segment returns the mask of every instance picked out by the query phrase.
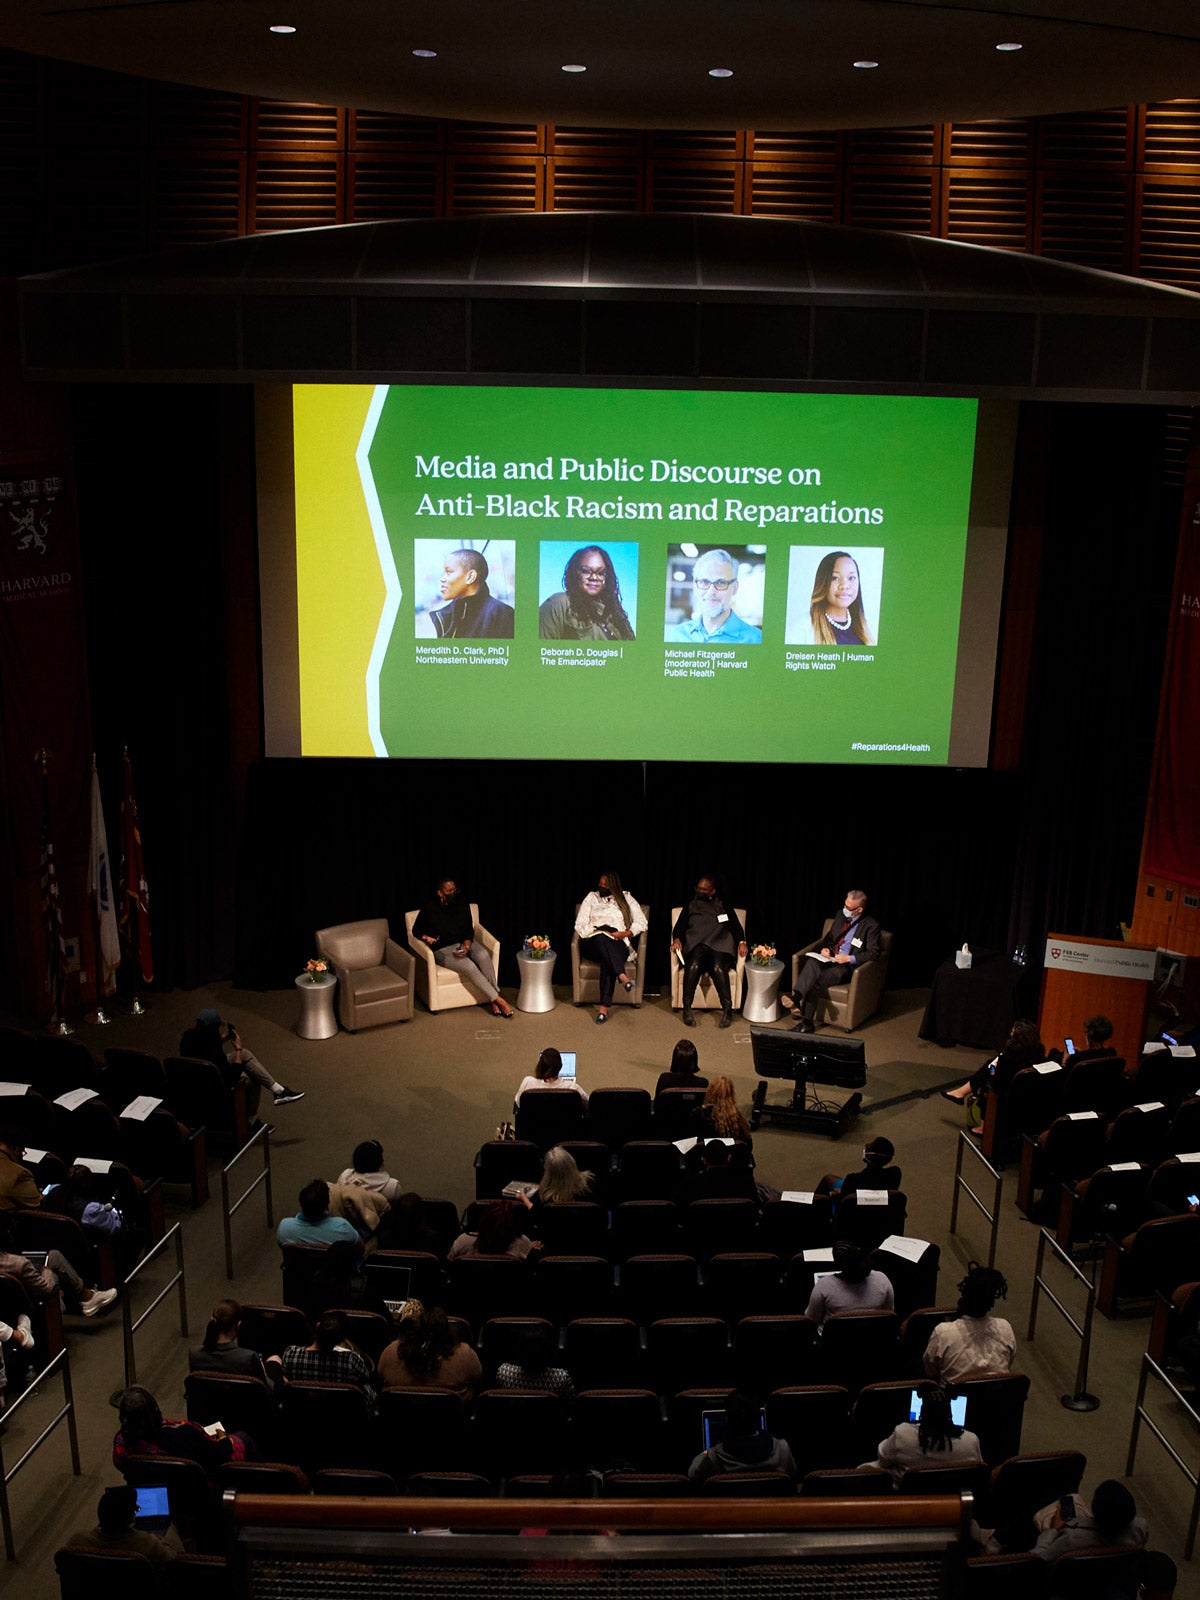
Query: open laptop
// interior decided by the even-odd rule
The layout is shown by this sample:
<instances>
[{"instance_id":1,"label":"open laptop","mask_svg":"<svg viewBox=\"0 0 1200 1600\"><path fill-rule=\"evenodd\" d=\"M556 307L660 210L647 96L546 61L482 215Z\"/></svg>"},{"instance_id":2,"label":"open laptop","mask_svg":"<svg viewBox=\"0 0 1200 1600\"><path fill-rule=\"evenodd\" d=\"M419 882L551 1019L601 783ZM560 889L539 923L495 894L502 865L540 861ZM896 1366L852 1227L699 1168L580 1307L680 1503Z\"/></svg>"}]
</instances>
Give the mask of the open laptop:
<instances>
[{"instance_id":1,"label":"open laptop","mask_svg":"<svg viewBox=\"0 0 1200 1600\"><path fill-rule=\"evenodd\" d=\"M706 1451L723 1442L726 1426L726 1414L724 1409L704 1410L701 1414L701 1427L702 1449ZM759 1412L757 1433L765 1433L767 1429L765 1408L760 1408Z\"/></svg>"},{"instance_id":2,"label":"open laptop","mask_svg":"<svg viewBox=\"0 0 1200 1600\"><path fill-rule=\"evenodd\" d=\"M950 1404L952 1423L958 1427L965 1427L966 1419L967 1398L964 1394L952 1397ZM914 1389L910 1391L910 1404L908 1420L913 1423L919 1422L922 1408L922 1398L918 1390Z\"/></svg>"},{"instance_id":3,"label":"open laptop","mask_svg":"<svg viewBox=\"0 0 1200 1600\"><path fill-rule=\"evenodd\" d=\"M365 1271L367 1287L382 1299L389 1313L394 1317L399 1316L411 1294L412 1267L376 1262L368 1259Z\"/></svg>"},{"instance_id":4,"label":"open laptop","mask_svg":"<svg viewBox=\"0 0 1200 1600\"><path fill-rule=\"evenodd\" d=\"M576 1052L564 1052L560 1052L562 1063L560 1078L574 1080L576 1076L576 1067L577 1057Z\"/></svg>"},{"instance_id":5,"label":"open laptop","mask_svg":"<svg viewBox=\"0 0 1200 1600\"><path fill-rule=\"evenodd\" d=\"M137 1496L137 1509L134 1521L135 1528L161 1535L166 1532L171 1520L168 1489L166 1485L138 1485L136 1490Z\"/></svg>"}]
</instances>

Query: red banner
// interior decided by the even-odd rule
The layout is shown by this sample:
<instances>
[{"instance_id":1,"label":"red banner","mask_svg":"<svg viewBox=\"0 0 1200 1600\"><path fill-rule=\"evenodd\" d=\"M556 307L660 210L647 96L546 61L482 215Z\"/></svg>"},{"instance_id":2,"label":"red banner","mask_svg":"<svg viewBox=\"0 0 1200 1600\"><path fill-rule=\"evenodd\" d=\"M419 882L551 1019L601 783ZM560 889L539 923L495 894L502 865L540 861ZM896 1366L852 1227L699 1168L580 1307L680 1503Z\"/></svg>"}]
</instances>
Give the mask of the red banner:
<instances>
[{"instance_id":1,"label":"red banner","mask_svg":"<svg viewBox=\"0 0 1200 1600\"><path fill-rule=\"evenodd\" d=\"M1161 726L1149 805L1144 864L1144 872L1200 888L1200 718L1200 471L1194 453L1185 493L1185 526L1181 537L1167 650Z\"/></svg>"}]
</instances>

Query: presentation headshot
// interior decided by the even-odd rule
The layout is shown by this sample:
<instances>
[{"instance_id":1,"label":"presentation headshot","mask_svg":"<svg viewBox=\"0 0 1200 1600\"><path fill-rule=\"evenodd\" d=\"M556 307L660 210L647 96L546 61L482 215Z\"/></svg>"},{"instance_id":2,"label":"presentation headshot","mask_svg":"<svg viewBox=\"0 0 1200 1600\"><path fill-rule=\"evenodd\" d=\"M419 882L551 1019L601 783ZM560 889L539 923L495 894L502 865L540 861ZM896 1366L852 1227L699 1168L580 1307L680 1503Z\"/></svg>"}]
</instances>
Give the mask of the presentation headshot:
<instances>
[{"instance_id":1,"label":"presentation headshot","mask_svg":"<svg viewBox=\"0 0 1200 1600\"><path fill-rule=\"evenodd\" d=\"M414 543L415 637L422 639L513 639L514 633L515 540L488 540L471 543L447 540L416 539Z\"/></svg>"},{"instance_id":2,"label":"presentation headshot","mask_svg":"<svg viewBox=\"0 0 1200 1600\"><path fill-rule=\"evenodd\" d=\"M687 543L668 547L665 642L688 644L760 644L765 578L765 546L726 545L703 547Z\"/></svg>"},{"instance_id":3,"label":"presentation headshot","mask_svg":"<svg viewBox=\"0 0 1200 1600\"><path fill-rule=\"evenodd\" d=\"M627 641L636 637L638 544L622 542L583 546L574 541L543 541L540 546L539 571L539 637L544 640Z\"/></svg>"},{"instance_id":4,"label":"presentation headshot","mask_svg":"<svg viewBox=\"0 0 1200 1600\"><path fill-rule=\"evenodd\" d=\"M875 645L878 641L878 622L884 555L883 547L832 550L824 546L792 546L790 550L785 632L785 642L790 645Z\"/></svg>"}]
</instances>

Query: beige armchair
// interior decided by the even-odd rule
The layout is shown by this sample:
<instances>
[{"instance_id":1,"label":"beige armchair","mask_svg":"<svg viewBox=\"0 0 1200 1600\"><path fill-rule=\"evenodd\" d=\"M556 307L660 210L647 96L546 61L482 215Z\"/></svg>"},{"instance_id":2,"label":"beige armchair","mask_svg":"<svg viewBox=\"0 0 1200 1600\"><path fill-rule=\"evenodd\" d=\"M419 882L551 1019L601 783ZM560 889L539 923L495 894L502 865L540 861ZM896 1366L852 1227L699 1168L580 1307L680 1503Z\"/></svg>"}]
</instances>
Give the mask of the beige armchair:
<instances>
[{"instance_id":1,"label":"beige armchair","mask_svg":"<svg viewBox=\"0 0 1200 1600\"><path fill-rule=\"evenodd\" d=\"M582 954L578 934L572 933L571 956L573 999L575 1005L599 1004L599 965ZM629 994L618 984L614 992L613 1004L642 1005L645 979L644 949L648 932L641 935L639 951L632 951L626 963L625 974L635 985ZM649 921L649 905L639 902L644 917ZM577 903L575 910L578 916L579 907Z\"/></svg>"},{"instance_id":2,"label":"beige armchair","mask_svg":"<svg viewBox=\"0 0 1200 1600\"><path fill-rule=\"evenodd\" d=\"M710 975L705 974L700 979L692 1005L694 1009L718 1009L720 1004ZM669 952L671 979L671 1004L673 1009L681 1009L683 1002L683 969L674 952ZM739 1009L743 1000L745 958L739 954L730 975L731 1003L733 1009ZM675 906L671 912L671 929L675 927L683 907ZM746 922L746 908L735 907L736 914L745 930Z\"/></svg>"},{"instance_id":3,"label":"beige armchair","mask_svg":"<svg viewBox=\"0 0 1200 1600\"><path fill-rule=\"evenodd\" d=\"M420 910L415 909L404 913L409 947L416 959L416 992L419 999L433 1012L483 1003L485 996L470 987L454 970L437 964L432 949L414 936L413 929ZM473 926L472 941L481 943L490 955L499 980L499 942L479 921L478 905L471 902L469 907Z\"/></svg>"},{"instance_id":4,"label":"beige armchair","mask_svg":"<svg viewBox=\"0 0 1200 1600\"><path fill-rule=\"evenodd\" d=\"M389 937L387 919L370 919L317 930L316 939L317 951L330 962L338 982L338 1014L343 1027L352 1032L381 1024L411 1020L413 1013L414 963L412 955Z\"/></svg>"},{"instance_id":5,"label":"beige armchair","mask_svg":"<svg viewBox=\"0 0 1200 1600\"><path fill-rule=\"evenodd\" d=\"M893 935L890 931L880 930L881 953L876 960L855 968L848 983L834 985L819 991L816 1003L815 1022L832 1024L851 1034L879 1009L885 983ZM826 918L821 936L793 955L791 979L794 989L802 961L809 952L821 949L834 919Z\"/></svg>"}]
</instances>

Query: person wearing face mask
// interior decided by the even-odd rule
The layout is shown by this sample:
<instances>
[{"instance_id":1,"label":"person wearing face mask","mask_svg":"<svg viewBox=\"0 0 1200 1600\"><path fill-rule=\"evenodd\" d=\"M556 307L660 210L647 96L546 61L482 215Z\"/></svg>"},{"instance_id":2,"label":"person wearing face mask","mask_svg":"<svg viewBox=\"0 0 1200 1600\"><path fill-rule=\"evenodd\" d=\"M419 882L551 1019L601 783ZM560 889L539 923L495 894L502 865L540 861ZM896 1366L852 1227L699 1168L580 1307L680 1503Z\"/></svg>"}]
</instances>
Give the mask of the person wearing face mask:
<instances>
[{"instance_id":1,"label":"person wearing face mask","mask_svg":"<svg viewBox=\"0 0 1200 1600\"><path fill-rule=\"evenodd\" d=\"M787 1010L796 1012L801 1032L814 1032L816 1004L823 989L848 982L855 968L865 966L881 954L881 928L879 922L867 913L867 895L862 889L852 889L846 894L842 907L835 916L819 950L808 954L802 963L792 994L780 994L780 1004Z\"/></svg>"},{"instance_id":2,"label":"person wearing face mask","mask_svg":"<svg viewBox=\"0 0 1200 1600\"><path fill-rule=\"evenodd\" d=\"M646 929L647 925L639 901L623 889L616 872L606 871L599 875L597 888L590 892L580 904L575 923L575 931L584 954L598 964L600 999L596 1022L602 1024L606 1021L617 983L629 994L635 987L628 971L628 964L635 955L635 942Z\"/></svg>"},{"instance_id":3,"label":"person wearing face mask","mask_svg":"<svg viewBox=\"0 0 1200 1600\"><path fill-rule=\"evenodd\" d=\"M719 1027L728 1029L732 1020L730 971L739 956L743 958L749 953L744 931L735 909L727 903L714 875L705 873L698 879L693 896L682 908L672 931L672 952L683 960L682 1019L686 1026L696 1026L692 1004L701 976L709 972L722 1009Z\"/></svg>"},{"instance_id":4,"label":"person wearing face mask","mask_svg":"<svg viewBox=\"0 0 1200 1600\"><path fill-rule=\"evenodd\" d=\"M488 951L474 939L474 926L468 901L460 899L458 887L453 877L442 877L437 884L435 896L420 909L413 927L413 936L431 947L436 962L455 971L471 991L480 994L480 1004L487 1005L493 1015L513 1018L513 1007L499 995L493 961Z\"/></svg>"}]
</instances>

